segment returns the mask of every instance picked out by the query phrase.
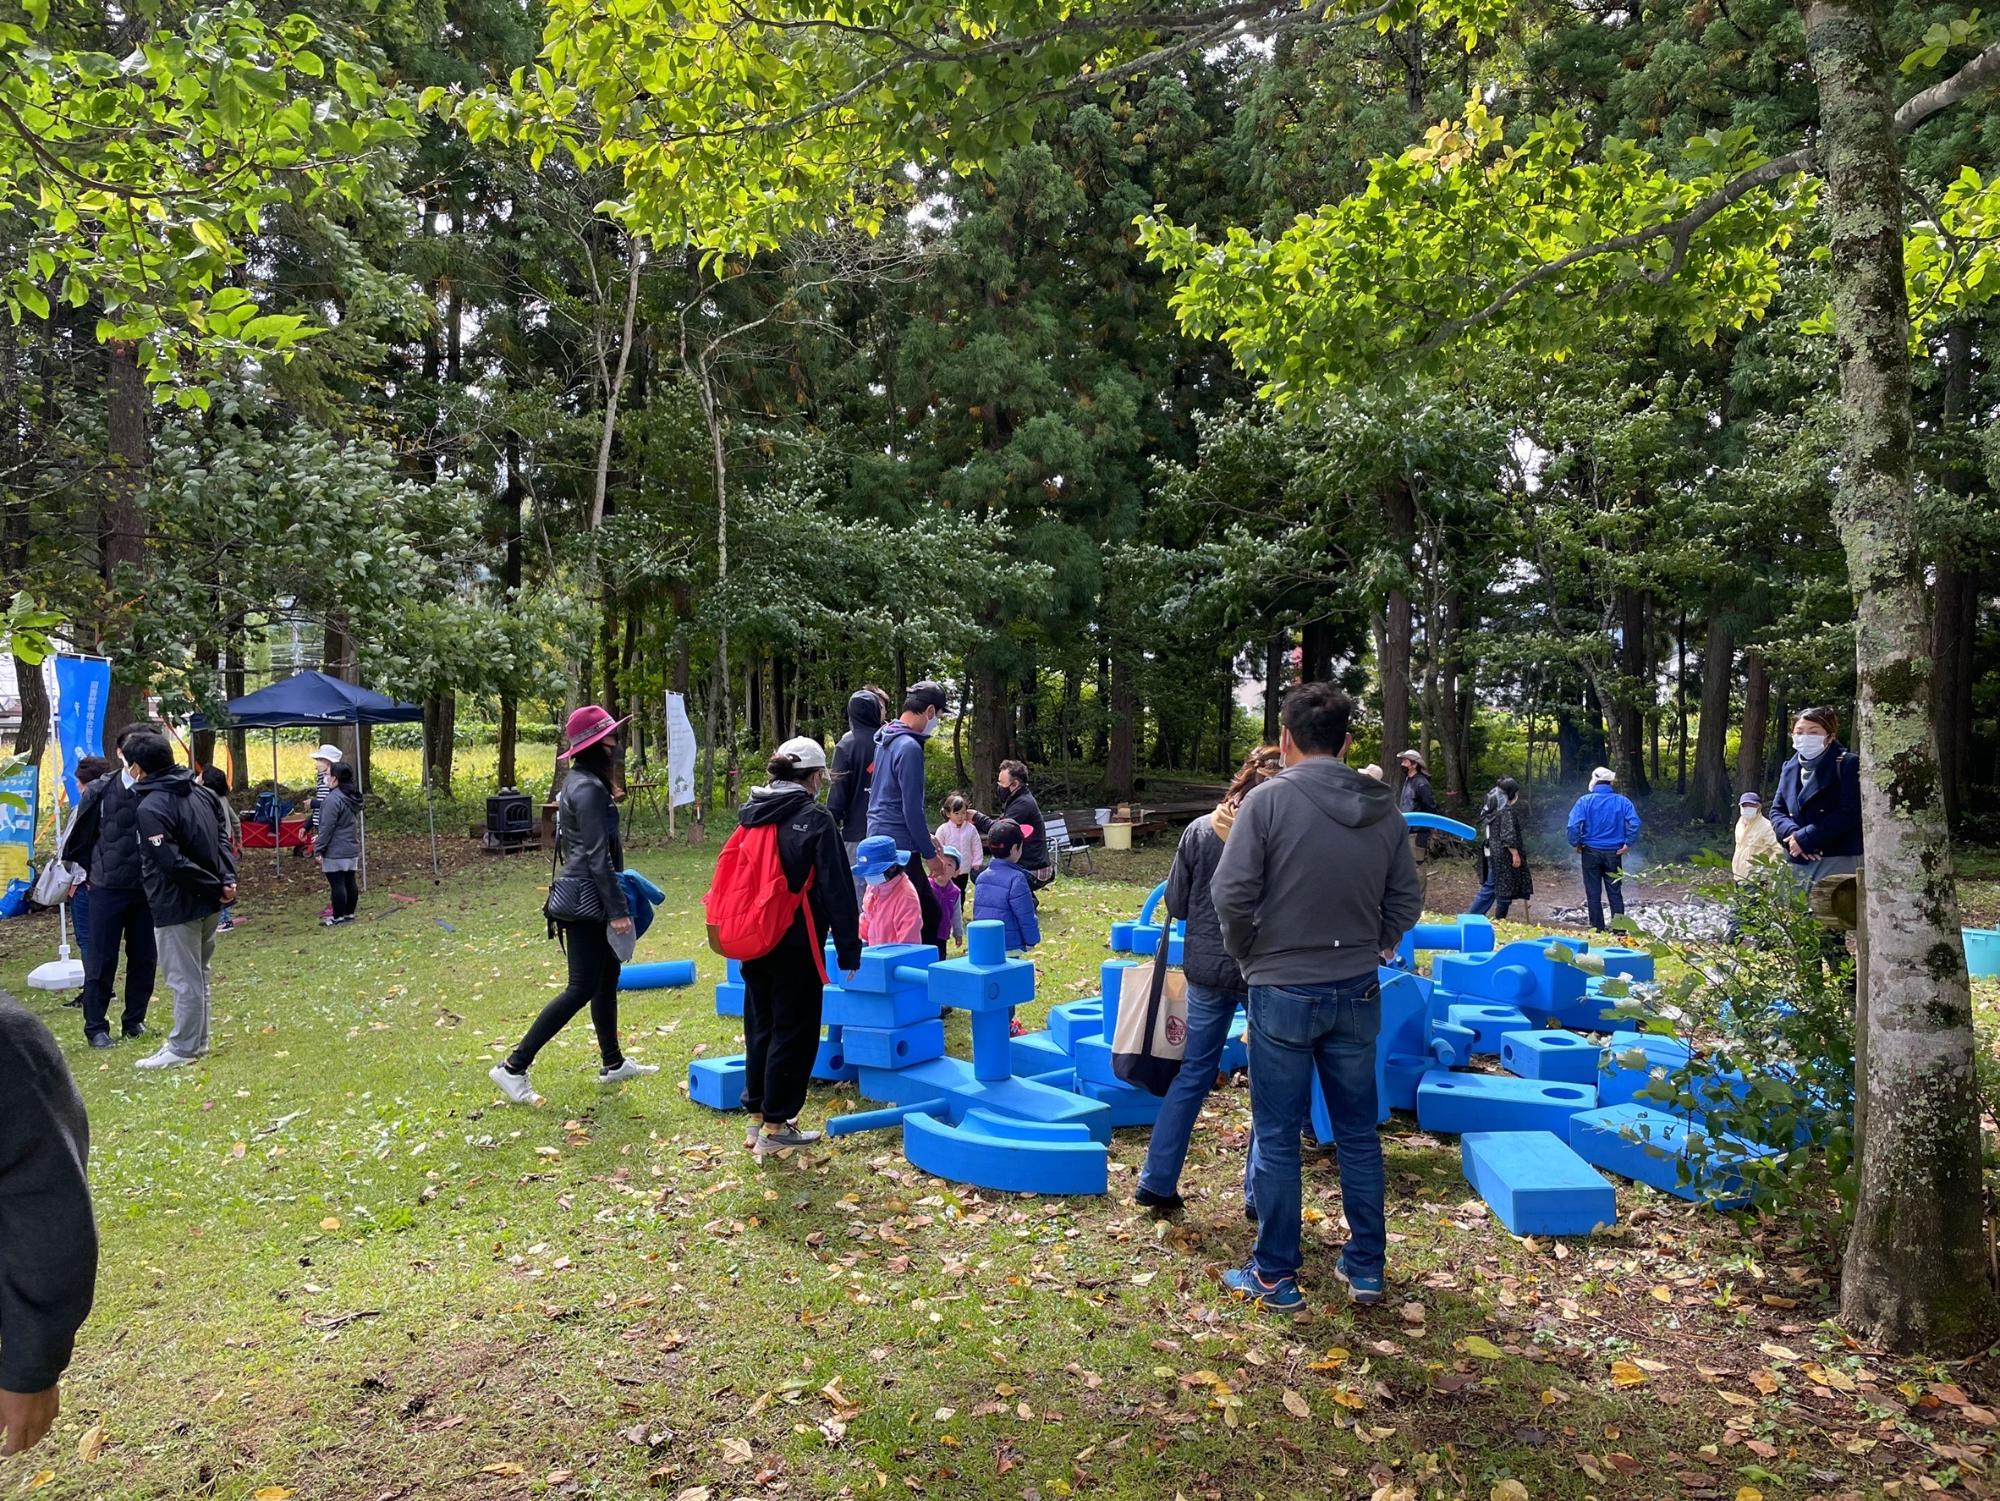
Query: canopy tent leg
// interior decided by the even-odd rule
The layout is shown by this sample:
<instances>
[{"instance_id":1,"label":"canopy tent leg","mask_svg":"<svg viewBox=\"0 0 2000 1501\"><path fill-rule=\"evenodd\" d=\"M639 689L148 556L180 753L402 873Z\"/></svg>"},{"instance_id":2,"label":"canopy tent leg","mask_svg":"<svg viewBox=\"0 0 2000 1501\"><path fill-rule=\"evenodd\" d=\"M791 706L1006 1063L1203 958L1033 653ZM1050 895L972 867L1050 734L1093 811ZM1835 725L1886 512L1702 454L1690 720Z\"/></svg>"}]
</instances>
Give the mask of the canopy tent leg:
<instances>
[{"instance_id":1,"label":"canopy tent leg","mask_svg":"<svg viewBox=\"0 0 2000 1501\"><path fill-rule=\"evenodd\" d=\"M362 782L361 731L360 711L357 705L355 712L355 771L357 803L356 815L358 847L359 889L364 893L367 889L367 868L365 822L365 789Z\"/></svg>"},{"instance_id":2,"label":"canopy tent leg","mask_svg":"<svg viewBox=\"0 0 2000 1501\"><path fill-rule=\"evenodd\" d=\"M421 768L425 789L431 860L434 886L438 883L440 876L435 811L434 789L431 778L431 769L428 757L428 732L420 737L422 747Z\"/></svg>"},{"instance_id":3,"label":"canopy tent leg","mask_svg":"<svg viewBox=\"0 0 2000 1501\"><path fill-rule=\"evenodd\" d=\"M281 840L282 810L280 805L278 771L278 735L274 726L271 732L272 760L272 787L271 792L274 875L282 876L282 855Z\"/></svg>"}]
</instances>

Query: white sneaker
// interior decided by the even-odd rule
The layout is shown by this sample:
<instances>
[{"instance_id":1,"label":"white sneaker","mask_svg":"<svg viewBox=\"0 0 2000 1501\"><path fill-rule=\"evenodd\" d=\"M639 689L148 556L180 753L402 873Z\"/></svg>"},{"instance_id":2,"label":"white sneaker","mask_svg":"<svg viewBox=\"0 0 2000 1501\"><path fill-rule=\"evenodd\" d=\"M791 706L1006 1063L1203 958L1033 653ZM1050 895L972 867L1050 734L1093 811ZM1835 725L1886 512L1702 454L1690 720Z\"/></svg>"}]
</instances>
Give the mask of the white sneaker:
<instances>
[{"instance_id":1,"label":"white sneaker","mask_svg":"<svg viewBox=\"0 0 2000 1501\"><path fill-rule=\"evenodd\" d=\"M597 1075L597 1082L601 1085L612 1085L631 1079L653 1075L660 1071L658 1066L639 1063L627 1058L615 1069L600 1070Z\"/></svg>"},{"instance_id":2,"label":"white sneaker","mask_svg":"<svg viewBox=\"0 0 2000 1501\"><path fill-rule=\"evenodd\" d=\"M514 1103L532 1105L539 1099L526 1074L513 1074L502 1065L495 1065L489 1072L489 1077L505 1096Z\"/></svg>"},{"instance_id":3,"label":"white sneaker","mask_svg":"<svg viewBox=\"0 0 2000 1501\"><path fill-rule=\"evenodd\" d=\"M137 1061L135 1067L140 1069L155 1070L190 1065L198 1060L194 1057L181 1055L164 1047L157 1053Z\"/></svg>"},{"instance_id":4,"label":"white sneaker","mask_svg":"<svg viewBox=\"0 0 2000 1501\"><path fill-rule=\"evenodd\" d=\"M802 1129L796 1119L785 1123L778 1131L771 1131L768 1126L759 1134L753 1150L759 1159L770 1153L780 1153L819 1142L823 1138L820 1131Z\"/></svg>"}]
</instances>

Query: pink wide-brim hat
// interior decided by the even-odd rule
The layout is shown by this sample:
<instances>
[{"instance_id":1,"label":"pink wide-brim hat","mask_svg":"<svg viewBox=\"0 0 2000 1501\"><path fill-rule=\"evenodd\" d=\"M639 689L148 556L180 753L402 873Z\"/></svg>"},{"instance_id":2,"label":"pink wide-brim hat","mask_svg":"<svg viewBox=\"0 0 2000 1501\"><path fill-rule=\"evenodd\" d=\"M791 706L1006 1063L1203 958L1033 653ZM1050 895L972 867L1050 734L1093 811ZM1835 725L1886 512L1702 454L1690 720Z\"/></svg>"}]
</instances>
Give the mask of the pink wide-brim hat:
<instances>
[{"instance_id":1,"label":"pink wide-brim hat","mask_svg":"<svg viewBox=\"0 0 2000 1501\"><path fill-rule=\"evenodd\" d=\"M578 707L568 718L565 728L565 748L561 754L565 757L572 757L579 752L607 738L629 722L631 715L616 720L601 706L591 704Z\"/></svg>"}]
</instances>

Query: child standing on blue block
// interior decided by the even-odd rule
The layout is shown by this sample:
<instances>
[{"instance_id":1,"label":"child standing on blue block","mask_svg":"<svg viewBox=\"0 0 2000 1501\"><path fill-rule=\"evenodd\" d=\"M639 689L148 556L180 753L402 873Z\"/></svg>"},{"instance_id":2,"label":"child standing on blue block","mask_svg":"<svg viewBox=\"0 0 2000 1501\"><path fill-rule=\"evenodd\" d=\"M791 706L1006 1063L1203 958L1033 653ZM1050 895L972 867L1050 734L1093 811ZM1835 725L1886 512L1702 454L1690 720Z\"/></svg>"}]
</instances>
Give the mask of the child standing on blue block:
<instances>
[{"instance_id":1,"label":"child standing on blue block","mask_svg":"<svg viewBox=\"0 0 2000 1501\"><path fill-rule=\"evenodd\" d=\"M744 1145L758 1155L815 1143L822 1134L799 1125L823 1028L824 936L832 934L839 966L849 974L860 965L862 941L853 893L853 875L835 818L816 800L827 776L824 748L811 737L798 737L782 744L767 765L770 784L754 789L738 815L741 830L775 827L776 853L788 889L798 897L797 911L770 953L740 962L744 985L745 1070L742 1103L752 1120ZM865 856L874 840L863 840L860 847Z\"/></svg>"},{"instance_id":2,"label":"child standing on blue block","mask_svg":"<svg viewBox=\"0 0 2000 1501\"><path fill-rule=\"evenodd\" d=\"M1240 806L1250 790L1277 775L1283 766L1277 747L1260 747L1246 759L1215 811L1192 822L1182 836L1166 885L1164 904L1169 918L1186 920L1182 967L1187 983L1187 1031L1183 1064L1164 1095L1138 1182L1135 1202L1159 1215L1171 1215L1184 1207L1178 1185L1195 1122L1217 1079L1221 1056L1238 1008L1248 1003L1248 989L1239 965L1226 951L1209 888ZM1246 1161L1244 1200L1246 1218L1255 1220L1252 1192L1254 1150Z\"/></svg>"},{"instance_id":3,"label":"child standing on blue block","mask_svg":"<svg viewBox=\"0 0 2000 1501\"><path fill-rule=\"evenodd\" d=\"M1026 838L1020 824L1004 818L990 824L986 838L987 868L974 885L974 919L998 921L1003 925L1005 950L1010 957L1018 957L1041 942L1036 899L1030 877L1020 864ZM1010 1031L1016 1036L1025 1031L1017 1017L1010 1022Z\"/></svg>"}]
</instances>

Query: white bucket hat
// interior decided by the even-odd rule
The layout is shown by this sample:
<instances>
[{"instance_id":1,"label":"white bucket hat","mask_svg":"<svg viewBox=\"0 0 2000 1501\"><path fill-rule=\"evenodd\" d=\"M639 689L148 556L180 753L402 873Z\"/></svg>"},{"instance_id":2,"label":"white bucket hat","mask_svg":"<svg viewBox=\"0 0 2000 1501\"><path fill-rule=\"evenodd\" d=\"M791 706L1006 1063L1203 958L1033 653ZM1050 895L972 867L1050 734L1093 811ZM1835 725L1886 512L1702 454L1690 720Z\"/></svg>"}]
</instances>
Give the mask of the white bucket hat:
<instances>
[{"instance_id":1,"label":"white bucket hat","mask_svg":"<svg viewBox=\"0 0 2000 1501\"><path fill-rule=\"evenodd\" d=\"M1607 767L1600 766L1593 770L1590 781L1593 786L1602 783L1615 784L1617 780L1615 772Z\"/></svg>"},{"instance_id":2,"label":"white bucket hat","mask_svg":"<svg viewBox=\"0 0 2000 1501\"><path fill-rule=\"evenodd\" d=\"M332 744L322 743L313 754L312 759L338 765L344 760L341 750Z\"/></svg>"}]
</instances>

